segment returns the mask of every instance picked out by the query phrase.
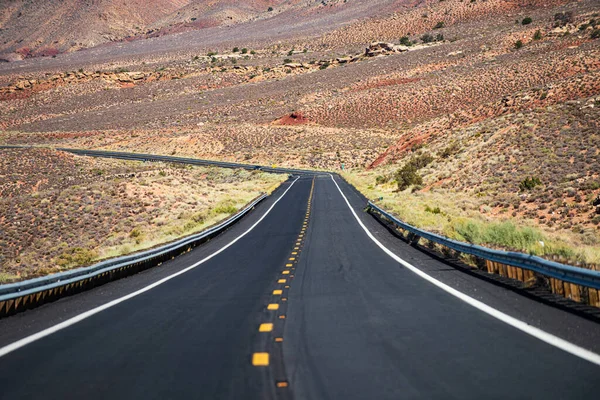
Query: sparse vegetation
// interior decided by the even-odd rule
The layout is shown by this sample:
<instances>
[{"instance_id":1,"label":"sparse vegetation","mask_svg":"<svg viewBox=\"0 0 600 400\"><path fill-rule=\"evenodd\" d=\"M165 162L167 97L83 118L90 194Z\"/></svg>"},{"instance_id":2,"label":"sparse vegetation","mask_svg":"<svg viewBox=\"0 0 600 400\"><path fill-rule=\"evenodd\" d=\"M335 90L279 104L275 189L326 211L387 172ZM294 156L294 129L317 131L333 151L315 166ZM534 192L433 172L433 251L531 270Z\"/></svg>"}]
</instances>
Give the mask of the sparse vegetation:
<instances>
[{"instance_id":1,"label":"sparse vegetation","mask_svg":"<svg viewBox=\"0 0 600 400\"><path fill-rule=\"evenodd\" d=\"M522 20L521 24L523 25L527 25L532 23L532 18L528 17L526 17Z\"/></svg>"},{"instance_id":2,"label":"sparse vegetation","mask_svg":"<svg viewBox=\"0 0 600 400\"><path fill-rule=\"evenodd\" d=\"M272 190L285 177L255 172L200 168L84 158L49 150L1 150L0 167L4 168L8 164L20 167L0 177L0 212L4 217L0 222L0 281L29 278L93 263L100 259L139 250L201 230L235 212L262 191ZM96 171L103 171L102 175L97 175Z\"/></svg>"}]
</instances>

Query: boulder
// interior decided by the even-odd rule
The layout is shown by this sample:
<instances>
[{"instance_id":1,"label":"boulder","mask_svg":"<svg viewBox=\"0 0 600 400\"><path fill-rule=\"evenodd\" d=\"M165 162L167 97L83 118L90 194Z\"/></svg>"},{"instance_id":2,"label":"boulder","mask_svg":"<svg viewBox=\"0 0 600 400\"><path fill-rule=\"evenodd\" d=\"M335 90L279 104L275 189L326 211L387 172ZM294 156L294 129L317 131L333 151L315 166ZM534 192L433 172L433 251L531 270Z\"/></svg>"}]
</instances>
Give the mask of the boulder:
<instances>
[{"instance_id":1,"label":"boulder","mask_svg":"<svg viewBox=\"0 0 600 400\"><path fill-rule=\"evenodd\" d=\"M28 81L24 81L24 80L22 81L18 81L15 86L17 90L23 90L29 87L30 85Z\"/></svg>"},{"instance_id":2,"label":"boulder","mask_svg":"<svg viewBox=\"0 0 600 400\"><path fill-rule=\"evenodd\" d=\"M145 78L145 74L142 72L131 72L128 74L131 79L136 80L140 80Z\"/></svg>"},{"instance_id":3,"label":"boulder","mask_svg":"<svg viewBox=\"0 0 600 400\"><path fill-rule=\"evenodd\" d=\"M336 59L337 62L342 64L351 62L354 59L351 57L341 57Z\"/></svg>"},{"instance_id":4,"label":"boulder","mask_svg":"<svg viewBox=\"0 0 600 400\"><path fill-rule=\"evenodd\" d=\"M288 64L284 64L284 67L295 69L297 68L301 68L304 66L300 63L286 63Z\"/></svg>"}]
</instances>

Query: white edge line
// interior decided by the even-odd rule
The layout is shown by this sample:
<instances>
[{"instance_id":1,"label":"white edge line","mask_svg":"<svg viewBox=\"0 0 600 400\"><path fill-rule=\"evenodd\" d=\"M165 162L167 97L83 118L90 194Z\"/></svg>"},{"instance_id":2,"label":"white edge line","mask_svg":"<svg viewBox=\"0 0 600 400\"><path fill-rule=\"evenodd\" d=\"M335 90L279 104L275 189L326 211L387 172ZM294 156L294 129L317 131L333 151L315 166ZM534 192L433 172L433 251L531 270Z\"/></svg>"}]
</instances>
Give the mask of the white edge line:
<instances>
[{"instance_id":1,"label":"white edge line","mask_svg":"<svg viewBox=\"0 0 600 400\"><path fill-rule=\"evenodd\" d=\"M569 342L543 330L533 326L500 311L453 288L429 275L396 255L375 238L362 222L350 204L348 200L331 174L330 176L358 223L373 242L392 258L417 275L450 294L485 313L517 329L553 346L571 354L600 366L600 355Z\"/></svg>"},{"instance_id":2,"label":"white edge line","mask_svg":"<svg viewBox=\"0 0 600 400\"><path fill-rule=\"evenodd\" d=\"M249 229L220 249L203 259L182 270L177 272L141 289L92 309L77 315L56 325L52 326L32 335L28 336L10 344L0 348L0 357L4 356L31 343L64 329L90 317L112 307L148 291L166 282L195 268L219 254L237 242L255 228L271 211L275 206L288 192L299 178L298 176L284 192L259 219Z\"/></svg>"}]
</instances>

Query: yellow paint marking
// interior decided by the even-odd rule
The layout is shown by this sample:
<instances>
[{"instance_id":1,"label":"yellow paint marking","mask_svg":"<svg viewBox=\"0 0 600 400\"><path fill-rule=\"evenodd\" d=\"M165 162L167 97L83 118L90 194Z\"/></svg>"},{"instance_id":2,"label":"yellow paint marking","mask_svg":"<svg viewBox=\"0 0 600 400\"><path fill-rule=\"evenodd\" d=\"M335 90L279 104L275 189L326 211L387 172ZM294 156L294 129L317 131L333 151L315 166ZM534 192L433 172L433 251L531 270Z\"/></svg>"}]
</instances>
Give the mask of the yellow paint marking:
<instances>
[{"instance_id":1,"label":"yellow paint marking","mask_svg":"<svg viewBox=\"0 0 600 400\"><path fill-rule=\"evenodd\" d=\"M273 295L280 295L282 294L282 290L274 290L273 293Z\"/></svg>"},{"instance_id":2,"label":"yellow paint marking","mask_svg":"<svg viewBox=\"0 0 600 400\"><path fill-rule=\"evenodd\" d=\"M278 387L276 388L284 388L288 387L288 382L284 381L279 381L281 382L277 382L276 386Z\"/></svg>"},{"instance_id":3,"label":"yellow paint marking","mask_svg":"<svg viewBox=\"0 0 600 400\"><path fill-rule=\"evenodd\" d=\"M289 272L291 271L285 270L281 272L283 273L282 274L286 275L291 273Z\"/></svg>"},{"instance_id":4,"label":"yellow paint marking","mask_svg":"<svg viewBox=\"0 0 600 400\"><path fill-rule=\"evenodd\" d=\"M299 253L295 252L290 253L293 255L297 255Z\"/></svg>"},{"instance_id":5,"label":"yellow paint marking","mask_svg":"<svg viewBox=\"0 0 600 400\"><path fill-rule=\"evenodd\" d=\"M284 301L287 301L287 298L283 298L280 300Z\"/></svg>"},{"instance_id":6,"label":"yellow paint marking","mask_svg":"<svg viewBox=\"0 0 600 400\"><path fill-rule=\"evenodd\" d=\"M284 319L287 317L285 315L281 315L280 314L279 319Z\"/></svg>"},{"instance_id":7,"label":"yellow paint marking","mask_svg":"<svg viewBox=\"0 0 600 400\"><path fill-rule=\"evenodd\" d=\"M252 364L255 366L268 366L269 364L269 353L261 352L259 353L254 353L252 359Z\"/></svg>"},{"instance_id":8,"label":"yellow paint marking","mask_svg":"<svg viewBox=\"0 0 600 400\"><path fill-rule=\"evenodd\" d=\"M287 266L288 268L293 266L293 264L286 264L286 268Z\"/></svg>"},{"instance_id":9,"label":"yellow paint marking","mask_svg":"<svg viewBox=\"0 0 600 400\"><path fill-rule=\"evenodd\" d=\"M295 257L291 257L290 259L289 257L289 261L294 261L295 259Z\"/></svg>"},{"instance_id":10,"label":"yellow paint marking","mask_svg":"<svg viewBox=\"0 0 600 400\"><path fill-rule=\"evenodd\" d=\"M283 338L279 337L277 337L276 339L275 337L275 342L283 342Z\"/></svg>"},{"instance_id":11,"label":"yellow paint marking","mask_svg":"<svg viewBox=\"0 0 600 400\"><path fill-rule=\"evenodd\" d=\"M299 250L299 247L295 247L294 250Z\"/></svg>"},{"instance_id":12,"label":"yellow paint marking","mask_svg":"<svg viewBox=\"0 0 600 400\"><path fill-rule=\"evenodd\" d=\"M273 329L273 323L262 323L264 324L260 324L259 328L259 332L271 332Z\"/></svg>"},{"instance_id":13,"label":"yellow paint marking","mask_svg":"<svg viewBox=\"0 0 600 400\"><path fill-rule=\"evenodd\" d=\"M270 303L272 304L268 304L267 309L270 310L278 310L279 308L279 304L275 303Z\"/></svg>"},{"instance_id":14,"label":"yellow paint marking","mask_svg":"<svg viewBox=\"0 0 600 400\"><path fill-rule=\"evenodd\" d=\"M288 289L291 287L288 285L286 285L285 288Z\"/></svg>"},{"instance_id":15,"label":"yellow paint marking","mask_svg":"<svg viewBox=\"0 0 600 400\"><path fill-rule=\"evenodd\" d=\"M276 282L280 284L286 283L286 279L280 279Z\"/></svg>"}]
</instances>

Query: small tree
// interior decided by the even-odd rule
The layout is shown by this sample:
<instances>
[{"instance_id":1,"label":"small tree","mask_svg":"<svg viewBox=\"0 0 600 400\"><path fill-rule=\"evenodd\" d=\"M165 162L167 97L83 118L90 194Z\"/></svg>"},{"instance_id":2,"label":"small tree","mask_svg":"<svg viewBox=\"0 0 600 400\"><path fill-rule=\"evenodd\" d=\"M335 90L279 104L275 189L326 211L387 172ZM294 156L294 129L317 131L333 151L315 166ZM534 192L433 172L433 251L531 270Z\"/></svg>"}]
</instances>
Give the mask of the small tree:
<instances>
[{"instance_id":1,"label":"small tree","mask_svg":"<svg viewBox=\"0 0 600 400\"><path fill-rule=\"evenodd\" d=\"M532 18L528 17L526 17L521 21L522 25L527 25L532 23Z\"/></svg>"},{"instance_id":2,"label":"small tree","mask_svg":"<svg viewBox=\"0 0 600 400\"><path fill-rule=\"evenodd\" d=\"M239 52L239 48L238 47L234 47L233 50L234 54L235 53Z\"/></svg>"},{"instance_id":3,"label":"small tree","mask_svg":"<svg viewBox=\"0 0 600 400\"><path fill-rule=\"evenodd\" d=\"M241 52L242 54L246 54L248 53L248 49L246 48L242 48Z\"/></svg>"},{"instance_id":4,"label":"small tree","mask_svg":"<svg viewBox=\"0 0 600 400\"><path fill-rule=\"evenodd\" d=\"M400 38L400 44L404 45L405 46L411 46L412 44L408 36L402 36L404 37Z\"/></svg>"}]
</instances>

